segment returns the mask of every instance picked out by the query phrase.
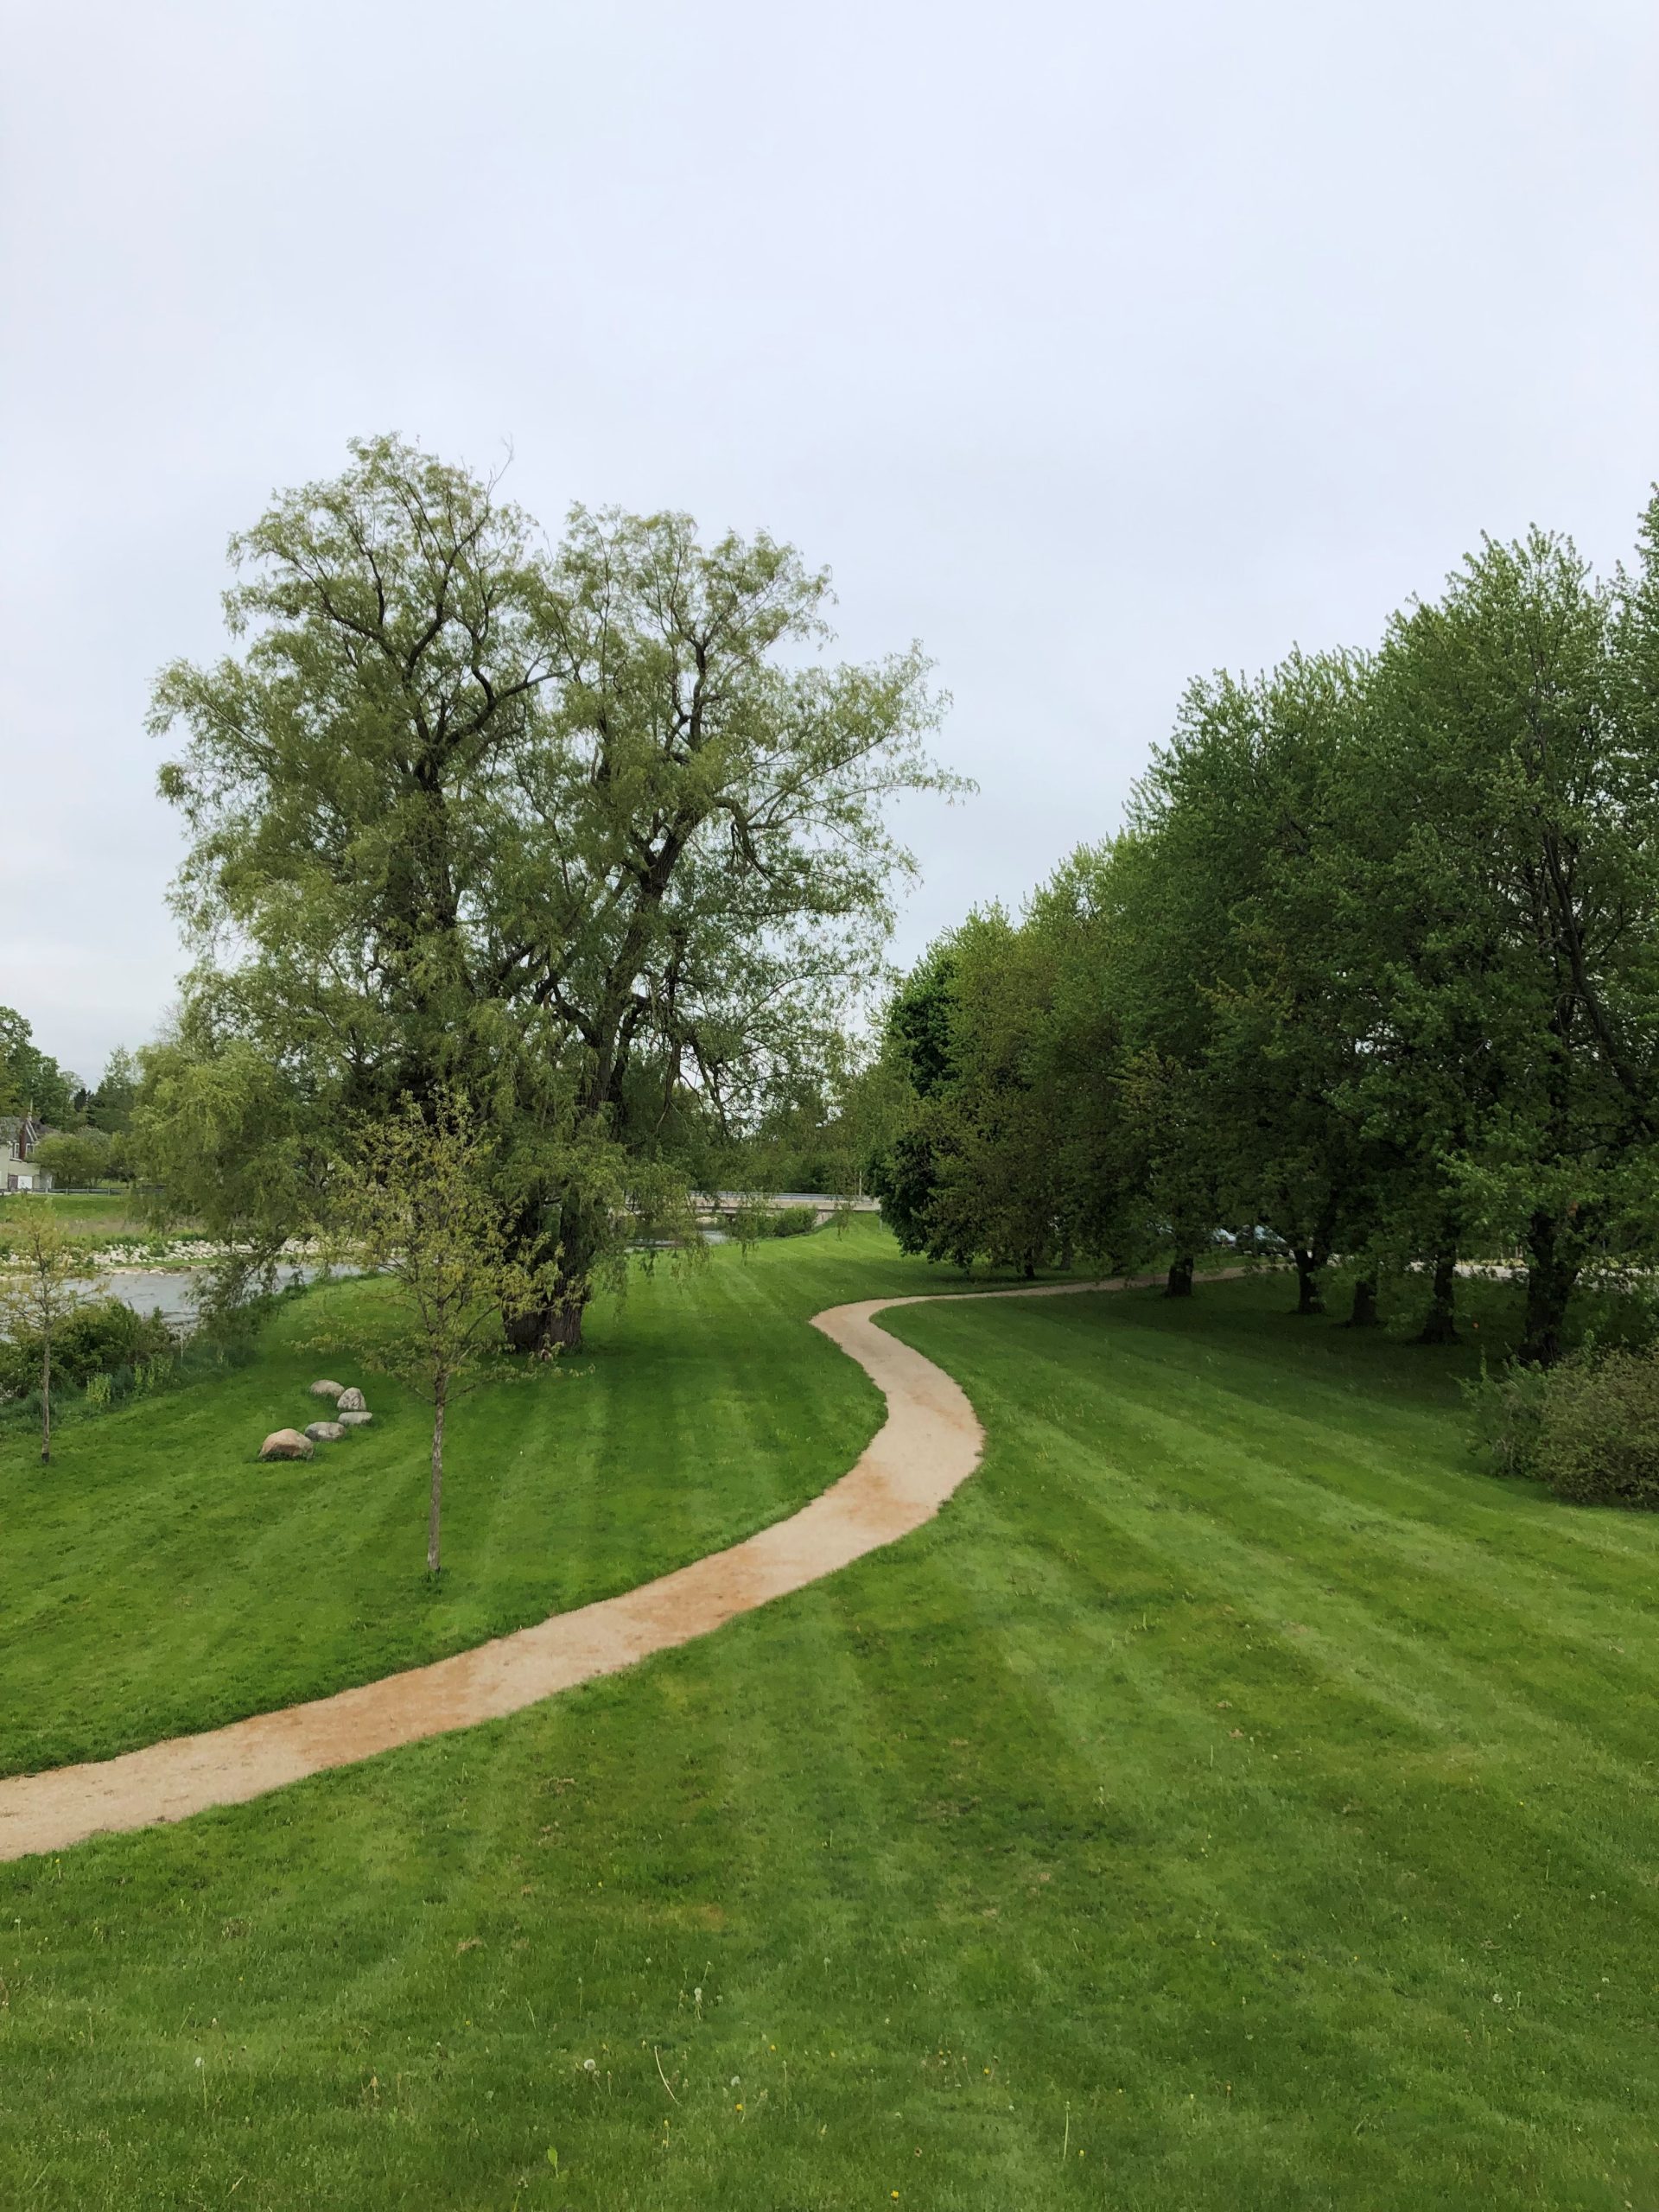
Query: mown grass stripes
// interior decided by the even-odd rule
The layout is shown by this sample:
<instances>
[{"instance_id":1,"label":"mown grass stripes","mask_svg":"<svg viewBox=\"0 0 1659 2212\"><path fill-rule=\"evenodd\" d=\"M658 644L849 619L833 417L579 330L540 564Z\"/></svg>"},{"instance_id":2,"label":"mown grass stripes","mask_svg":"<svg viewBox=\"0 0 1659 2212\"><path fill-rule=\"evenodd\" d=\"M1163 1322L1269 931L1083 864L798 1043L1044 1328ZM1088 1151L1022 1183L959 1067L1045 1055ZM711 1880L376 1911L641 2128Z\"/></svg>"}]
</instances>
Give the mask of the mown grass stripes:
<instances>
[{"instance_id":1,"label":"mown grass stripes","mask_svg":"<svg viewBox=\"0 0 1659 2212\"><path fill-rule=\"evenodd\" d=\"M1420 2212L1420 2207L1620 2208L1659 2202L1652 1697L1659 1522L1576 1509L1483 1476L1464 1455L1455 1382L1474 1350L1429 1352L1287 1317L1282 1283L1208 1287L1185 1309L1151 1296L906 1308L890 1325L959 1376L988 1426L984 1467L928 1530L715 1636L496 1726L418 1746L246 1808L0 1872L0 2168L20 2207L242 2204L690 2212L715 2206L907 2212ZM905 1277L873 1233L715 1266L614 1324L615 1408L563 1439L583 1542L611 1546L627 1532L627 1409L663 1430L643 1454L683 1465L701 1433L743 1464L874 1425L861 1386L838 1395L834 1357L785 1365L784 1319ZM709 1332L714 1396L680 1386ZM1471 1307L1488 1337L1504 1319L1497 1294ZM754 1344L779 1384L754 1391ZM787 1483L747 1494L765 1513Z\"/></svg>"}]
</instances>

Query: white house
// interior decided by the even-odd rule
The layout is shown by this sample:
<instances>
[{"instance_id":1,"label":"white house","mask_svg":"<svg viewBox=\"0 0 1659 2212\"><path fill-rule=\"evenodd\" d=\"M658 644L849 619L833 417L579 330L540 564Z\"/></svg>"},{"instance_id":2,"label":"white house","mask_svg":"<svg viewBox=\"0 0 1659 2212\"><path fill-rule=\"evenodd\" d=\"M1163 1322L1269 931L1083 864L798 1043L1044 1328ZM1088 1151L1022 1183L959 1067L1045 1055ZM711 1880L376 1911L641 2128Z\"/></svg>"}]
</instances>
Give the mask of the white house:
<instances>
[{"instance_id":1,"label":"white house","mask_svg":"<svg viewBox=\"0 0 1659 2212\"><path fill-rule=\"evenodd\" d=\"M48 1172L35 1164L30 1157L34 1147L47 1132L32 1116L0 1116L0 1191L50 1191L53 1179Z\"/></svg>"}]
</instances>

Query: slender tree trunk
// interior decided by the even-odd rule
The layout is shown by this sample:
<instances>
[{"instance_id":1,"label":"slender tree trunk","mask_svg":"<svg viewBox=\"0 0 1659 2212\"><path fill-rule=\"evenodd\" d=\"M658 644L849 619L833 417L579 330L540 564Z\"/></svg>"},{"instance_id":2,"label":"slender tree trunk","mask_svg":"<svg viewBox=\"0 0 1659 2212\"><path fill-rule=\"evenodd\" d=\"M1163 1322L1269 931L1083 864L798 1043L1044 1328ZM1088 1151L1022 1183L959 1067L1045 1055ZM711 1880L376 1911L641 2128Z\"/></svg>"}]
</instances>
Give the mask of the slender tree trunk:
<instances>
[{"instance_id":1,"label":"slender tree trunk","mask_svg":"<svg viewBox=\"0 0 1659 2212\"><path fill-rule=\"evenodd\" d=\"M1416 1342L1423 1345L1447 1344L1459 1341L1455 1324L1456 1253L1441 1253L1435 1257L1430 1303Z\"/></svg>"},{"instance_id":2,"label":"slender tree trunk","mask_svg":"<svg viewBox=\"0 0 1659 2212\"><path fill-rule=\"evenodd\" d=\"M1354 1282L1351 1314L1344 1325L1352 1329L1379 1325L1380 1318L1377 1307L1376 1286L1374 1278L1360 1278Z\"/></svg>"},{"instance_id":3,"label":"slender tree trunk","mask_svg":"<svg viewBox=\"0 0 1659 2212\"><path fill-rule=\"evenodd\" d=\"M43 1336L43 1354L41 1393L42 1405L42 1440L41 1458L43 1464L50 1462L51 1422L51 1340L49 1332Z\"/></svg>"},{"instance_id":4,"label":"slender tree trunk","mask_svg":"<svg viewBox=\"0 0 1659 2212\"><path fill-rule=\"evenodd\" d=\"M1523 1364L1548 1368L1560 1358L1563 1346L1563 1331L1568 1302L1580 1270L1560 1253L1557 1226L1554 1217L1535 1214L1528 1243L1529 1259L1522 1340L1516 1357Z\"/></svg>"},{"instance_id":5,"label":"slender tree trunk","mask_svg":"<svg viewBox=\"0 0 1659 2212\"><path fill-rule=\"evenodd\" d=\"M437 1576L441 1565L441 1525L443 1438L446 1406L446 1387L441 1382L435 1396L435 1414L431 1451L427 1567L429 1575Z\"/></svg>"},{"instance_id":6,"label":"slender tree trunk","mask_svg":"<svg viewBox=\"0 0 1659 2212\"><path fill-rule=\"evenodd\" d=\"M1297 1273L1299 1300L1296 1311L1299 1315L1322 1315L1325 1310L1319 1283L1320 1262L1313 1252L1294 1247L1294 1256Z\"/></svg>"},{"instance_id":7,"label":"slender tree trunk","mask_svg":"<svg viewBox=\"0 0 1659 2212\"><path fill-rule=\"evenodd\" d=\"M1164 1296L1169 1299L1188 1298L1192 1295L1194 1266L1194 1255L1185 1254L1173 1260L1168 1268Z\"/></svg>"}]
</instances>

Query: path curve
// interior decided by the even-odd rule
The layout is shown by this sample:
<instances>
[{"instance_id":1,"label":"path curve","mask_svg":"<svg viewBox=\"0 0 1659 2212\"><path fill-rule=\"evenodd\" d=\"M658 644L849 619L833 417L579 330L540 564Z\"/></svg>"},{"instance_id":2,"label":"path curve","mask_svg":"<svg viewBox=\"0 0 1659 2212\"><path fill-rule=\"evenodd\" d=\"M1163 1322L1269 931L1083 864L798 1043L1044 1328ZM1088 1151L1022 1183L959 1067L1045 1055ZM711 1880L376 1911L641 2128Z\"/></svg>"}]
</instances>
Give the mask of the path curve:
<instances>
[{"instance_id":1,"label":"path curve","mask_svg":"<svg viewBox=\"0 0 1659 2212\"><path fill-rule=\"evenodd\" d=\"M290 1783L416 1741L511 1714L569 1688L711 1632L732 1618L809 1585L924 1525L976 1469L984 1435L964 1391L938 1366L874 1325L874 1315L898 1306L959 1298L1028 1297L1151 1287L1160 1276L1007 1290L900 1296L841 1305L817 1313L811 1322L861 1366L883 1393L888 1411L881 1427L851 1470L799 1511L748 1538L621 1595L582 1606L454 1656L322 1698L105 1759L0 1780L0 1862L62 1849L99 1834L130 1831L250 1800Z\"/></svg>"}]
</instances>

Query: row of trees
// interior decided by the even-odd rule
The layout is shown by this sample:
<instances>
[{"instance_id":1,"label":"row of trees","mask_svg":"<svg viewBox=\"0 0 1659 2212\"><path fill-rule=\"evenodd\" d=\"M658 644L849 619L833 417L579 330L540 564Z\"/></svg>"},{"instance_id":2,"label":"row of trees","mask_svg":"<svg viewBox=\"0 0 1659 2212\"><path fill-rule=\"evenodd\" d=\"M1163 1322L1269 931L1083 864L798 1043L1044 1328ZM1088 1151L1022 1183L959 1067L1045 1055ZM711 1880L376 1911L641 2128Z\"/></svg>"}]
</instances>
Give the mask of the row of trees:
<instances>
[{"instance_id":1,"label":"row of trees","mask_svg":"<svg viewBox=\"0 0 1659 2212\"><path fill-rule=\"evenodd\" d=\"M57 1061L35 1044L31 1024L14 1008L0 1006L0 1116L33 1115L43 1122L62 1123L76 1118L74 1100L80 1088L78 1078L60 1066Z\"/></svg>"},{"instance_id":2,"label":"row of trees","mask_svg":"<svg viewBox=\"0 0 1659 2212\"><path fill-rule=\"evenodd\" d=\"M1460 1258L1512 1258L1526 1273L1523 1358L1547 1365L1559 1355L1570 1300L1586 1274L1649 1267L1659 1255L1659 499L1645 514L1635 568L1599 581L1563 537L1484 543L1438 598L1396 615L1375 652L1297 654L1255 682L1223 676L1193 684L1115 841L1077 853L1016 922L992 908L938 943L893 1003L884 1055L911 1103L877 1170L888 1215L912 1249L1031 1268L1072 1257L1121 1264L1172 1249L1171 1292L1190 1289L1193 1261L1221 1232L1267 1236L1295 1262L1303 1311L1320 1309L1322 1276L1338 1255L1355 1275L1354 1321L1375 1318L1379 1282L1411 1270L1429 1292L1426 1334L1449 1335Z\"/></svg>"},{"instance_id":3,"label":"row of trees","mask_svg":"<svg viewBox=\"0 0 1659 2212\"><path fill-rule=\"evenodd\" d=\"M139 1070L134 1057L122 1047L111 1052L100 1084L91 1089L35 1043L31 1023L15 1009L0 1005L0 1116L29 1116L54 1128L78 1132L89 1129L112 1138L128 1130L139 1083Z\"/></svg>"},{"instance_id":4,"label":"row of trees","mask_svg":"<svg viewBox=\"0 0 1659 2212\"><path fill-rule=\"evenodd\" d=\"M894 793L952 787L925 748L940 709L917 649L864 666L822 663L830 580L766 536L702 543L689 517L575 512L552 548L496 487L390 437L357 445L341 478L283 495L232 550L238 576L225 603L235 650L213 666L175 665L158 682L152 721L177 747L161 778L191 841L175 902L197 950L174 1033L148 1052L134 1135L170 1204L259 1257L339 1210L340 1154L353 1131L439 1117L439 1101L465 1099L509 1261L537 1293L506 1317L513 1344L539 1352L577 1344L590 1293L638 1236L692 1237L689 1194L769 1099L819 1092L832 1076L849 991L874 982L891 918L891 886L912 867L885 820Z\"/></svg>"},{"instance_id":5,"label":"row of trees","mask_svg":"<svg viewBox=\"0 0 1659 2212\"><path fill-rule=\"evenodd\" d=\"M137 1157L128 1140L141 1072L134 1057L123 1047L111 1052L100 1084L91 1089L35 1043L31 1024L17 1010L0 1006L0 1115L31 1117L54 1132L40 1142L35 1155L59 1185L79 1185L137 1179Z\"/></svg>"}]
</instances>

